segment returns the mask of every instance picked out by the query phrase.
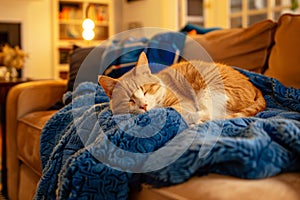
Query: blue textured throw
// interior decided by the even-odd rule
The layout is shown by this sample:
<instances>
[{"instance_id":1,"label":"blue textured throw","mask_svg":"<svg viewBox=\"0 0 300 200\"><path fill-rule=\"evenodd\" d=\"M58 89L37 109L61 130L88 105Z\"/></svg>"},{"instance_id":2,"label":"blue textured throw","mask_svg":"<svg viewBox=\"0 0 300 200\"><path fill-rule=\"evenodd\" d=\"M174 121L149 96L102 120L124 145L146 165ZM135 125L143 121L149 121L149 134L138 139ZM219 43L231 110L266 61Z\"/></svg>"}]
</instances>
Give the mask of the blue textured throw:
<instances>
[{"instance_id":1,"label":"blue textured throw","mask_svg":"<svg viewBox=\"0 0 300 200\"><path fill-rule=\"evenodd\" d=\"M265 111L259 113L254 117L223 120L214 120L199 125L188 127L179 114L174 110L169 108L152 110L143 114L133 116L129 114L125 115L113 116L109 107L108 99L101 87L96 84L87 82L80 84L73 93L73 101L55 114L47 123L42 131L41 142L41 154L43 169L43 174L36 193L35 199L127 199L130 189L141 183L147 183L157 187L181 183L196 175L204 175L208 173L215 173L234 176L249 179L255 179L269 177L283 172L300 171L300 90L285 87L276 80L262 75L240 70L262 91L267 102L267 107ZM151 153L158 152L166 146L171 148L165 149L167 156L163 153L150 157ZM162 166L157 165L172 157L177 158Z\"/></svg>"}]
</instances>

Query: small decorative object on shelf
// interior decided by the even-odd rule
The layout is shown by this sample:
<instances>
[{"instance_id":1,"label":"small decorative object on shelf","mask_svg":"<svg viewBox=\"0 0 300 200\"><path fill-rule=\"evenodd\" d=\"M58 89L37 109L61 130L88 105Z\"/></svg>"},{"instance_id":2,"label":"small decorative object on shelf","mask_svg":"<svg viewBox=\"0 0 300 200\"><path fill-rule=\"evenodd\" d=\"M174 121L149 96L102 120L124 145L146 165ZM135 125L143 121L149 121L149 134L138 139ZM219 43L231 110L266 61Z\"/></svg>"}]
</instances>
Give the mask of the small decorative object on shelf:
<instances>
[{"instance_id":1,"label":"small decorative object on shelf","mask_svg":"<svg viewBox=\"0 0 300 200\"><path fill-rule=\"evenodd\" d=\"M18 73L17 71L18 69L22 69L26 58L29 55L27 54L18 47L20 46L15 46L14 48L6 44L6 45L3 46L2 51L1 53L0 51L0 59L5 67L6 67L6 71L4 75L4 78L8 80L11 79L17 78L18 77Z\"/></svg>"}]
</instances>

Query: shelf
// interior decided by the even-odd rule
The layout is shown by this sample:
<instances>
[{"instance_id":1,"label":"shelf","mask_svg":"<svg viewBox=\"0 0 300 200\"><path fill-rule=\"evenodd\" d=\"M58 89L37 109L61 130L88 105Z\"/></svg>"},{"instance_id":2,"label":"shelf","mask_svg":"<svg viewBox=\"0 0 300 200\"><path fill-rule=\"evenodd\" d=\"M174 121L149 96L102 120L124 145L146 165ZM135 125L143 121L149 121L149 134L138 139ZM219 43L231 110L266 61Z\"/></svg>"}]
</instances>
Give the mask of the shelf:
<instances>
[{"instance_id":1,"label":"shelf","mask_svg":"<svg viewBox=\"0 0 300 200\"><path fill-rule=\"evenodd\" d=\"M111 20L110 11L113 1L109 0L54 0L53 3L54 16L57 16L53 21L55 36L55 51L54 53L55 61L54 78L67 78L67 74L69 69L69 54L73 47L75 45L83 47L90 46L95 46L99 45L102 41L107 39L112 32L111 30L112 24ZM82 37L83 28L82 27L82 23L85 18L88 18L93 20L95 24L94 32L95 36L93 40L89 41L85 41Z\"/></svg>"},{"instance_id":2,"label":"shelf","mask_svg":"<svg viewBox=\"0 0 300 200\"><path fill-rule=\"evenodd\" d=\"M70 25L81 25L82 23L82 19L59 19L59 24Z\"/></svg>"},{"instance_id":3,"label":"shelf","mask_svg":"<svg viewBox=\"0 0 300 200\"><path fill-rule=\"evenodd\" d=\"M59 24L64 25L80 25L81 27L83 20L84 19L60 19L59 22ZM109 26L109 22L107 21L94 21L96 27L97 26Z\"/></svg>"},{"instance_id":4,"label":"shelf","mask_svg":"<svg viewBox=\"0 0 300 200\"><path fill-rule=\"evenodd\" d=\"M59 7L58 18L61 19L67 20L68 19L81 19L84 17L83 8L83 2L64 1L63 1L59 1Z\"/></svg>"}]
</instances>

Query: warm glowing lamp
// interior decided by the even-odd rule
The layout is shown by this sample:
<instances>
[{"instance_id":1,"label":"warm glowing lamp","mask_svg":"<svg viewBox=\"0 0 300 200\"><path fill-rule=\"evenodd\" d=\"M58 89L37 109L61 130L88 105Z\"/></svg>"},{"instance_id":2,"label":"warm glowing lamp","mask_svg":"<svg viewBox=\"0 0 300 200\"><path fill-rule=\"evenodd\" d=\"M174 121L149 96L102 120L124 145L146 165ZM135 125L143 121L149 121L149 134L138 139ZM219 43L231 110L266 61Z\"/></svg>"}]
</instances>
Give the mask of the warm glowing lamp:
<instances>
[{"instance_id":1,"label":"warm glowing lamp","mask_svg":"<svg viewBox=\"0 0 300 200\"><path fill-rule=\"evenodd\" d=\"M82 24L83 29L82 36L85 39L83 40L87 40L89 41L93 39L95 35L94 30L93 30L95 26L95 24L93 20L87 18L87 19L84 20Z\"/></svg>"},{"instance_id":2,"label":"warm glowing lamp","mask_svg":"<svg viewBox=\"0 0 300 200\"><path fill-rule=\"evenodd\" d=\"M84 31L83 29L82 36L84 39L85 40L92 40L94 38L95 34L93 30L91 29L92 30L86 29Z\"/></svg>"},{"instance_id":3,"label":"warm glowing lamp","mask_svg":"<svg viewBox=\"0 0 300 200\"><path fill-rule=\"evenodd\" d=\"M87 29L91 30L94 29L95 25L94 21L88 18L84 20L82 24L82 27L85 31Z\"/></svg>"}]
</instances>

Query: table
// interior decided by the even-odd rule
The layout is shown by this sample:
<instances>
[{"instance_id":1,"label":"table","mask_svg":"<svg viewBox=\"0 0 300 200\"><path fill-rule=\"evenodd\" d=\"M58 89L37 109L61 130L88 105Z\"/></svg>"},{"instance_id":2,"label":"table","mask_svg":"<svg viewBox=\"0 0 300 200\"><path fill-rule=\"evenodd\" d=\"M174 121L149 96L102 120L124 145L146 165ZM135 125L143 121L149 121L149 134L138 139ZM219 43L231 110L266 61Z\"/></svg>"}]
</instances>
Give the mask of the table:
<instances>
[{"instance_id":1,"label":"table","mask_svg":"<svg viewBox=\"0 0 300 200\"><path fill-rule=\"evenodd\" d=\"M7 177L6 168L6 100L8 92L12 87L18 84L30 81L30 79L17 78L9 80L1 79L0 77L0 142L2 142L2 147L0 150L1 155L2 159L1 166L1 173L2 193L5 197L6 196L7 190L6 181Z\"/></svg>"}]
</instances>

